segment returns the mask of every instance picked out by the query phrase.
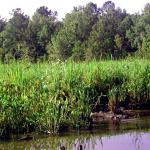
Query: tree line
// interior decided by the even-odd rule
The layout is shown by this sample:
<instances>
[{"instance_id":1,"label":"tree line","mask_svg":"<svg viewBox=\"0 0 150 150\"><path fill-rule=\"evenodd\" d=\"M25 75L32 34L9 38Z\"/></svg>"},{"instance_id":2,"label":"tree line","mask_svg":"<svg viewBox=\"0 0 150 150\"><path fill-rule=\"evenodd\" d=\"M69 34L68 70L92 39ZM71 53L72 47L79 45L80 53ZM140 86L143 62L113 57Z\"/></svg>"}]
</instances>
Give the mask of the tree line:
<instances>
[{"instance_id":1,"label":"tree line","mask_svg":"<svg viewBox=\"0 0 150 150\"><path fill-rule=\"evenodd\" d=\"M19 8L13 9L11 13L12 17L8 21L5 19L0 17L0 60L3 62L8 62L11 60L27 60L33 62L48 60L54 60L58 59L62 60L71 59L77 61L87 60L94 59L98 60L103 59L116 59L125 58L129 55L135 55L146 58L150 58L150 3L146 4L141 14L138 13L132 14L127 13L125 9L116 8L114 3L110 1L106 1L101 8L95 4L91 2L84 6L74 7L71 13L66 14L65 18L60 22L57 18L57 12L49 10L48 7L43 6L37 9L34 14L31 18L27 15Z\"/></svg>"}]
</instances>

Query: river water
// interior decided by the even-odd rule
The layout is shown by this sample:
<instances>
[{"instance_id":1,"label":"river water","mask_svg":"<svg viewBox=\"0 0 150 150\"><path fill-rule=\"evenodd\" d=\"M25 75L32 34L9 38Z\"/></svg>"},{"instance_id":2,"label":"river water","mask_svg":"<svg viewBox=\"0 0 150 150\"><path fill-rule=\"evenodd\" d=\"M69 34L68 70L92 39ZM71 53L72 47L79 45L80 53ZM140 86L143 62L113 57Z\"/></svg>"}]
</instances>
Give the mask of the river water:
<instances>
[{"instance_id":1,"label":"river water","mask_svg":"<svg viewBox=\"0 0 150 150\"><path fill-rule=\"evenodd\" d=\"M110 124L101 124L97 126L91 131L73 131L69 133L50 136L51 135L41 135L34 133L32 134L33 138L32 140L28 141L17 141L16 139L9 141L0 141L0 150L60 150L60 147L65 147L65 150L150 150L150 117L144 117L146 118L134 119L130 119L123 122L118 126L108 123Z\"/></svg>"}]
</instances>

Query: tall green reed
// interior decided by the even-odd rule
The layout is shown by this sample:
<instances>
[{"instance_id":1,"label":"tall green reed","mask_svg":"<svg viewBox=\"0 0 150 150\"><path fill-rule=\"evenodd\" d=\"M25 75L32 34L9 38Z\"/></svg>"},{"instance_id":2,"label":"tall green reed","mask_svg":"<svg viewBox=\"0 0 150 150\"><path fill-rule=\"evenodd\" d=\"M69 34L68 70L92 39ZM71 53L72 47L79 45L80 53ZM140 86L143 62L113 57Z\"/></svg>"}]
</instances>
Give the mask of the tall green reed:
<instances>
[{"instance_id":1,"label":"tall green reed","mask_svg":"<svg viewBox=\"0 0 150 150\"><path fill-rule=\"evenodd\" d=\"M65 125L63 124L79 127L86 124L88 120L92 105L104 91L108 94L110 100L115 100L117 101L124 100L128 93L134 97L138 97L139 100L145 100L149 99L150 89L150 62L147 60L123 60L121 61L96 61L77 63L73 62L43 63L36 64L24 63L0 64L0 134L15 132L15 133L28 132L31 130L38 130L42 131L44 130L57 131L59 127Z\"/></svg>"}]
</instances>

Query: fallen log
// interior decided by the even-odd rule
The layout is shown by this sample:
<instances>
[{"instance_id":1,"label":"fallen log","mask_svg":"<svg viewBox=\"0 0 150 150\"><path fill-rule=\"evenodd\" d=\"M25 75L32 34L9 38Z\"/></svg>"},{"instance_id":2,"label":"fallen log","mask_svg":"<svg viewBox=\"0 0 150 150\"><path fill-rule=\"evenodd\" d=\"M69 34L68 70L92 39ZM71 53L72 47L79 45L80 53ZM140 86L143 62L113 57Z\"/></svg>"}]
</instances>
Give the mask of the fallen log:
<instances>
[{"instance_id":1,"label":"fallen log","mask_svg":"<svg viewBox=\"0 0 150 150\"><path fill-rule=\"evenodd\" d=\"M93 123L97 123L108 122L118 122L118 124L121 120L125 120L131 118L135 118L143 116L149 116L150 114L150 110L123 110L121 114L117 114L110 111L111 112L105 112L99 111L101 112L95 112L90 114L90 117Z\"/></svg>"},{"instance_id":2,"label":"fallen log","mask_svg":"<svg viewBox=\"0 0 150 150\"><path fill-rule=\"evenodd\" d=\"M123 115L117 114L119 115L112 113L114 112L104 112L100 111L100 112L91 113L90 116L92 120L93 123L98 123L105 122L109 121L108 122L112 121L112 124L114 122L118 122L119 123L121 119L123 119L127 116Z\"/></svg>"}]
</instances>

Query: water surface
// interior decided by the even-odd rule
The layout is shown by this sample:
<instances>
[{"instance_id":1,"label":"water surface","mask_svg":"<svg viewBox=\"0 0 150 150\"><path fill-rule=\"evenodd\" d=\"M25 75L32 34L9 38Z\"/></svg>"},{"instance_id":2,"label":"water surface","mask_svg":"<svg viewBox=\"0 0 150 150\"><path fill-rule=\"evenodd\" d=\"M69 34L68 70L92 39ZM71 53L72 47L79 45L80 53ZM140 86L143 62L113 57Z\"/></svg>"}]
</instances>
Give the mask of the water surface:
<instances>
[{"instance_id":1,"label":"water surface","mask_svg":"<svg viewBox=\"0 0 150 150\"><path fill-rule=\"evenodd\" d=\"M33 138L33 140L27 141L18 141L15 139L11 141L1 141L0 144L0 150L59 150L61 146L63 146L68 150L79 150L79 147L81 147L85 150L150 150L150 117L145 117L147 118L135 119L130 119L122 123L118 126L111 124L102 124L98 126L94 130L90 131L73 131L70 133L55 135L51 136L47 135L42 135L32 134Z\"/></svg>"}]
</instances>

